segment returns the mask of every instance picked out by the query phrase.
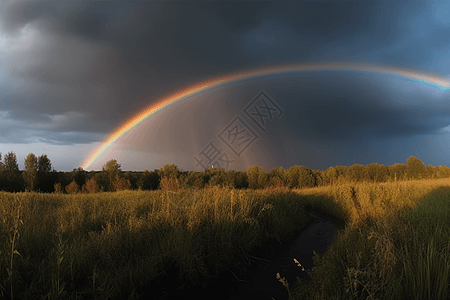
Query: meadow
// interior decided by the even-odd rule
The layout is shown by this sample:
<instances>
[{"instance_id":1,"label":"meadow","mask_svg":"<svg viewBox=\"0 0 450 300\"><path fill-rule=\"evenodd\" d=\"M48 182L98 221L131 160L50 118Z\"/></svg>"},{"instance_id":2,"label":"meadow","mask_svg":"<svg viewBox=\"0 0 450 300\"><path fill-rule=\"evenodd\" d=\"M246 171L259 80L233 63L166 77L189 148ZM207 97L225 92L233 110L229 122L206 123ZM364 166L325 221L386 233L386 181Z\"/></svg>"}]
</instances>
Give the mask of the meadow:
<instances>
[{"instance_id":1,"label":"meadow","mask_svg":"<svg viewBox=\"0 0 450 300\"><path fill-rule=\"evenodd\" d=\"M314 255L314 269L306 270L310 278L287 283L279 273L280 285L285 284L292 299L450 299L450 179L433 180L405 181L381 183L352 183L295 190L283 188L237 190L233 188L211 186L200 189L184 189L171 194L167 190L106 192L93 194L72 194L10 193L0 192L0 297L7 299L146 299L153 295L158 298L170 289L186 290L193 286L207 286L218 280L221 273L232 273L251 258L253 251L265 247L269 242L283 243L301 230L312 219L303 209L310 208L324 212L345 222L345 228L339 231L334 242L324 255Z\"/></svg>"}]
</instances>

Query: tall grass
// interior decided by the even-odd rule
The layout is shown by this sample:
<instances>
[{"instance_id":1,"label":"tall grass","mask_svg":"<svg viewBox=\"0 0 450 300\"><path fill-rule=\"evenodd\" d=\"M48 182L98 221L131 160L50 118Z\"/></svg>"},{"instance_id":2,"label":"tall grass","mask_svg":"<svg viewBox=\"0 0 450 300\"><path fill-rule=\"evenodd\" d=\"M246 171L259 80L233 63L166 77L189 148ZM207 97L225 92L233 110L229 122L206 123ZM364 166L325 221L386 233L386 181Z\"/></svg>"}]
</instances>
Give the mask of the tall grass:
<instances>
[{"instance_id":1,"label":"tall grass","mask_svg":"<svg viewBox=\"0 0 450 300\"><path fill-rule=\"evenodd\" d=\"M66 195L58 194L20 193L16 194L0 193L0 210L2 217L0 253L0 290L3 298L79 299L83 298L108 299L121 299L136 298L145 289L156 285L163 277L172 276L173 288L200 283L214 277L218 272L242 261L246 254L270 240L284 241L308 222L308 217L303 212L301 204L289 193L264 193L215 187L199 190L182 190L169 194L162 191L126 191L110 193Z\"/></svg>"},{"instance_id":2,"label":"tall grass","mask_svg":"<svg viewBox=\"0 0 450 300\"><path fill-rule=\"evenodd\" d=\"M338 186L296 191L300 195L310 197L311 201L315 199L330 199L326 205L320 201L314 205L344 217L346 221L346 227L339 234L324 256L316 255L314 268L308 271L312 277L311 281L301 280L291 288L292 299L449 299L450 269L450 180L424 180L422 181L396 182L375 184L342 185Z\"/></svg>"},{"instance_id":3,"label":"tall grass","mask_svg":"<svg viewBox=\"0 0 450 300\"><path fill-rule=\"evenodd\" d=\"M109 193L65 195L61 194L20 193L14 194L0 192L0 297L8 299L137 299L143 295L156 297L162 283L168 279L173 288L206 283L216 278L219 272L231 272L232 267L241 266L250 252L265 245L270 240L286 241L310 220L303 208L311 208L320 210L344 221L334 241L325 255L314 254L314 268L306 270L312 279L289 283L279 273L279 278L288 288L291 299L449 299L450 265L450 180L443 179L372 184L347 184L291 191L282 188L261 190L237 190L228 188L210 187L203 189L180 189L173 193L166 191L126 191Z\"/></svg>"}]
</instances>

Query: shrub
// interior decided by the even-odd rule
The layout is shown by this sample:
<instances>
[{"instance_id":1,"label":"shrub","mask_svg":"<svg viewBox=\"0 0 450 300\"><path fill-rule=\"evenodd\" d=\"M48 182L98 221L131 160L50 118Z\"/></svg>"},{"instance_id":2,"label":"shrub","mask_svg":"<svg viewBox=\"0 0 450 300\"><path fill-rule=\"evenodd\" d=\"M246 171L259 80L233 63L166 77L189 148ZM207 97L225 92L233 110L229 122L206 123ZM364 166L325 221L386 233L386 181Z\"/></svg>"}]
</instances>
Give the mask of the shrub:
<instances>
[{"instance_id":1,"label":"shrub","mask_svg":"<svg viewBox=\"0 0 450 300\"><path fill-rule=\"evenodd\" d=\"M99 188L96 180L94 179L96 178L90 178L86 183L86 185L85 186L88 193L97 193L99 192Z\"/></svg>"},{"instance_id":2,"label":"shrub","mask_svg":"<svg viewBox=\"0 0 450 300\"><path fill-rule=\"evenodd\" d=\"M61 183L57 182L59 183L55 183L54 186L55 193L60 194L63 192L62 188Z\"/></svg>"},{"instance_id":3,"label":"shrub","mask_svg":"<svg viewBox=\"0 0 450 300\"><path fill-rule=\"evenodd\" d=\"M70 184L66 186L66 192L69 194L74 194L78 193L79 189L79 187L75 180L73 180Z\"/></svg>"},{"instance_id":4,"label":"shrub","mask_svg":"<svg viewBox=\"0 0 450 300\"><path fill-rule=\"evenodd\" d=\"M173 191L177 191L178 190L178 186L177 179L175 178L162 177L160 181L160 185L161 189L165 192Z\"/></svg>"},{"instance_id":5,"label":"shrub","mask_svg":"<svg viewBox=\"0 0 450 300\"><path fill-rule=\"evenodd\" d=\"M113 186L114 186L115 191L129 190L131 189L131 185L130 180L122 178L121 178L118 176L117 176Z\"/></svg>"}]
</instances>

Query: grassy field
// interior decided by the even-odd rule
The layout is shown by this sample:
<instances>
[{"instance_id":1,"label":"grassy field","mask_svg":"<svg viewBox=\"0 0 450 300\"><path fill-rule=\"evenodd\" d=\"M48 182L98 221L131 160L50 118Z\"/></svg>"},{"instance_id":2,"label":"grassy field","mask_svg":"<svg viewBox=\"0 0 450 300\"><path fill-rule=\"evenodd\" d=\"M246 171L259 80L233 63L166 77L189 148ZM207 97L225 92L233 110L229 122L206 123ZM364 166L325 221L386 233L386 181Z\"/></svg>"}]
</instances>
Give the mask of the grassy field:
<instances>
[{"instance_id":1,"label":"grassy field","mask_svg":"<svg viewBox=\"0 0 450 300\"><path fill-rule=\"evenodd\" d=\"M0 236L0 298L14 299L56 299L61 298L130 299L137 298L144 288L170 274L174 289L185 283L189 285L209 282L219 270L225 270L243 258L255 248L274 238L282 242L305 225L309 219L303 212L301 203L284 192L243 191L216 187L187 191L169 194L162 191L127 191L110 193L66 195L56 194L22 193L13 194L2 192L0 196L1 227Z\"/></svg>"},{"instance_id":2,"label":"grassy field","mask_svg":"<svg viewBox=\"0 0 450 300\"><path fill-rule=\"evenodd\" d=\"M346 227L340 233L324 256L314 255L315 268L307 271L310 279L291 284L290 293L292 299L450 299L450 179L431 180L335 186L296 191L300 196L310 198L310 204L346 221Z\"/></svg>"},{"instance_id":3,"label":"grassy field","mask_svg":"<svg viewBox=\"0 0 450 300\"><path fill-rule=\"evenodd\" d=\"M21 193L13 194L0 192L0 299L138 299L145 289L158 286L161 280L169 276L174 288L186 285L206 284L216 278L217 274L241 262L250 252L272 240L284 241L304 227L310 219L303 209L307 207L323 211L344 221L346 225L323 256L315 255L315 268L307 271L311 279L290 283L289 294L296 299L449 299L450 264L450 179L370 184L350 184L290 191L285 189L261 190L239 190L215 187L166 193L162 191L127 191L111 193L64 195L60 194Z\"/></svg>"}]
</instances>

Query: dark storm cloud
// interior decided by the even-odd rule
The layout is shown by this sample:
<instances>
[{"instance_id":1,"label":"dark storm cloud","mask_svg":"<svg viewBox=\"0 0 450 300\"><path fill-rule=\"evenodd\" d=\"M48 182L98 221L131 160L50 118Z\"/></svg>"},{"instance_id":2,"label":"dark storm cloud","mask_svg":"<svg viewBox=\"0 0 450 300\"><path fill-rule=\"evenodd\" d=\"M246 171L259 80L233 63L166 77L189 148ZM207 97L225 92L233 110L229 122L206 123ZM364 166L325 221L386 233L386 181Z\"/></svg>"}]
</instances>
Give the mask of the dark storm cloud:
<instances>
[{"instance_id":1,"label":"dark storm cloud","mask_svg":"<svg viewBox=\"0 0 450 300\"><path fill-rule=\"evenodd\" d=\"M31 131L20 140L29 141L33 136L42 140L64 143L88 143L112 131L137 111L166 94L199 81L236 71L285 63L297 63L315 61L356 61L411 68L446 75L450 70L437 62L448 49L444 41L450 39L450 30L441 24L434 24L427 5L419 2L309 2L190 2L46 2L16 1L4 1L0 7L0 30L6 37L13 38L29 32L35 38L28 48L9 53L8 61L4 63L10 77L0 80L2 95L0 110L8 111L8 118L13 130ZM425 100L417 96L417 108L405 103L393 108L379 100L395 93L395 88L357 98L353 87L347 91L330 91L328 95L319 95L302 110L302 124L305 134L322 138L338 139L354 132L393 136L433 133L449 124L448 109L443 104L421 108ZM10 142L20 139L15 135L9 134ZM327 121L317 122L324 115Z\"/></svg>"}]
</instances>

